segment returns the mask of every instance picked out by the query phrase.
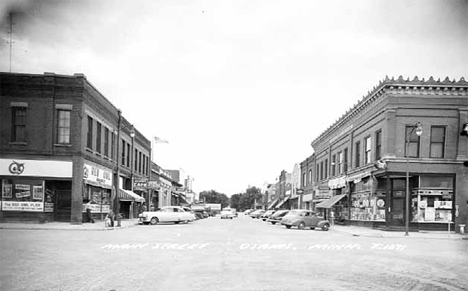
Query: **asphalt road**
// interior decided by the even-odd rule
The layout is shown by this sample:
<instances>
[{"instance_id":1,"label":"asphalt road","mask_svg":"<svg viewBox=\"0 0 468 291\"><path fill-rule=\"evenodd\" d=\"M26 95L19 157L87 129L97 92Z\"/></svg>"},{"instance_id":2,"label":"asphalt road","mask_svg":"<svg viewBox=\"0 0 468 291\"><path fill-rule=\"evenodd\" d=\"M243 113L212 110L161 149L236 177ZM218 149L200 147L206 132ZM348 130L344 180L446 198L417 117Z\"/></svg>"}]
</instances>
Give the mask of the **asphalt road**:
<instances>
[{"instance_id":1,"label":"asphalt road","mask_svg":"<svg viewBox=\"0 0 468 291\"><path fill-rule=\"evenodd\" d=\"M291 229L241 216L232 220L210 218L187 224L173 225L138 226L112 231L20 230L0 230L0 290L228 290L468 290L468 240L423 239L415 238L380 238L358 237L336 231L306 230Z\"/></svg>"}]
</instances>

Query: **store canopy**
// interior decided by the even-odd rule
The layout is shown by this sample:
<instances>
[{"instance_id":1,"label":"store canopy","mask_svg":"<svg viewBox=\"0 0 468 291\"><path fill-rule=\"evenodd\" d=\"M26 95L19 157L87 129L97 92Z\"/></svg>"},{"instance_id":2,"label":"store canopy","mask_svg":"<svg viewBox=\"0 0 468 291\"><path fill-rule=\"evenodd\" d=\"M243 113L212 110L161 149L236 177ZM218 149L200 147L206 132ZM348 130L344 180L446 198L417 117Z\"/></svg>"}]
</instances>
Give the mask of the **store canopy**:
<instances>
[{"instance_id":1,"label":"store canopy","mask_svg":"<svg viewBox=\"0 0 468 291\"><path fill-rule=\"evenodd\" d=\"M137 194L129 190L119 189L118 195L120 201L130 201L141 202L145 202L145 199Z\"/></svg>"},{"instance_id":2,"label":"store canopy","mask_svg":"<svg viewBox=\"0 0 468 291\"><path fill-rule=\"evenodd\" d=\"M303 202L308 202L312 201L313 196L311 195L313 194L307 194L303 195Z\"/></svg>"},{"instance_id":3,"label":"store canopy","mask_svg":"<svg viewBox=\"0 0 468 291\"><path fill-rule=\"evenodd\" d=\"M278 198L274 200L268 205L267 209L271 209L279 200L279 198Z\"/></svg>"},{"instance_id":4,"label":"store canopy","mask_svg":"<svg viewBox=\"0 0 468 291\"><path fill-rule=\"evenodd\" d=\"M275 208L279 208L291 197L287 197L283 198L283 199L279 204L275 206Z\"/></svg>"},{"instance_id":5,"label":"store canopy","mask_svg":"<svg viewBox=\"0 0 468 291\"><path fill-rule=\"evenodd\" d=\"M337 195L316 205L316 208L330 208L334 205L344 197L347 195L345 194L340 194L342 195Z\"/></svg>"}]
</instances>

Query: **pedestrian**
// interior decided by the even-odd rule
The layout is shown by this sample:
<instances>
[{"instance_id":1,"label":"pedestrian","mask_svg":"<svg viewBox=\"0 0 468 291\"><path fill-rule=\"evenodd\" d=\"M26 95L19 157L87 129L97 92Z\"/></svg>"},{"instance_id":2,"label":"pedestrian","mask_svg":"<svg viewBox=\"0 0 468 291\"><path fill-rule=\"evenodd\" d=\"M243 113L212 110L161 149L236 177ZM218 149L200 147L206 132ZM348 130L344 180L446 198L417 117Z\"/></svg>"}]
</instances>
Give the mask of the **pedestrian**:
<instances>
[{"instance_id":1,"label":"pedestrian","mask_svg":"<svg viewBox=\"0 0 468 291\"><path fill-rule=\"evenodd\" d=\"M93 218L92 217L91 202L89 201L86 205L85 212L86 210L86 222L90 222L93 223L95 222Z\"/></svg>"},{"instance_id":2,"label":"pedestrian","mask_svg":"<svg viewBox=\"0 0 468 291\"><path fill-rule=\"evenodd\" d=\"M114 227L114 214L112 210L110 210L106 217L106 223L110 223L105 225L108 225L111 227Z\"/></svg>"}]
</instances>

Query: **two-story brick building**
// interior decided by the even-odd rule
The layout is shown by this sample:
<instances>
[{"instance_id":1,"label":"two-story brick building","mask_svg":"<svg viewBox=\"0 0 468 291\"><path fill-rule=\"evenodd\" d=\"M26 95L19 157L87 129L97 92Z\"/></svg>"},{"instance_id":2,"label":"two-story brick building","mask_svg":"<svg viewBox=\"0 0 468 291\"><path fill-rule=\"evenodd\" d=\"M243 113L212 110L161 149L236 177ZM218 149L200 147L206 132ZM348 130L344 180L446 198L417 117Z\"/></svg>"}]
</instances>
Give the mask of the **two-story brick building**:
<instances>
[{"instance_id":1,"label":"two-story brick building","mask_svg":"<svg viewBox=\"0 0 468 291\"><path fill-rule=\"evenodd\" d=\"M134 216L136 209L135 204L143 202L144 198L132 192L132 180L149 178L150 142L123 117L120 111L99 92L82 74L69 75L59 75L52 73L32 74L0 73L0 176L2 187L0 220L67 221L76 224L81 224L85 204L89 202L88 206L98 219L113 209L127 216Z\"/></svg>"},{"instance_id":2,"label":"two-story brick building","mask_svg":"<svg viewBox=\"0 0 468 291\"><path fill-rule=\"evenodd\" d=\"M463 78L458 81L446 79L442 81L431 78L427 80L415 78L411 80L400 77L396 80L387 78L383 81L311 143L315 154L314 180L314 202L318 198L328 198L312 207L317 210L328 209L334 219L341 219L353 224L374 226L378 225L401 227L405 225L407 218L411 228L428 229L446 229L449 224L459 230L459 225L468 223L468 168L462 164L468 159L468 138L460 136L463 124L468 123L468 84Z\"/></svg>"}]
</instances>

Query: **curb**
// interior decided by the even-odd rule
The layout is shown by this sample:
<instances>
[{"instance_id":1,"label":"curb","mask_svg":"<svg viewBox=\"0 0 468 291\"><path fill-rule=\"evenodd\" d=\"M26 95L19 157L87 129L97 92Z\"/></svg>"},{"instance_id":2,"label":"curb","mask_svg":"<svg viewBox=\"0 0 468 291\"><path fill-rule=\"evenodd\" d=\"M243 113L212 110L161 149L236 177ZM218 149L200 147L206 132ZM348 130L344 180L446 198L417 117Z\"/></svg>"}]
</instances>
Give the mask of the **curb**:
<instances>
[{"instance_id":1,"label":"curb","mask_svg":"<svg viewBox=\"0 0 468 291\"><path fill-rule=\"evenodd\" d=\"M0 230L1 229L9 230L7 229L16 230L56 230L77 231L110 231L115 230L124 229L132 227L139 225L137 224L133 225L117 227L99 228L94 229L84 228L83 229L77 228L71 228L61 227L57 228L45 227L19 227L15 226L9 227L0 226Z\"/></svg>"},{"instance_id":2,"label":"curb","mask_svg":"<svg viewBox=\"0 0 468 291\"><path fill-rule=\"evenodd\" d=\"M468 236L461 236L457 235L457 237L440 237L428 236L424 237L418 236L410 236L412 235L406 236L386 236L383 234L368 234L362 233L364 234L350 232L339 230L334 230L334 231L348 234L352 236L359 237L366 237L381 238L385 238L396 239L394 238L401 239L401 238L408 239L432 239L453 240L468 240Z\"/></svg>"}]
</instances>

